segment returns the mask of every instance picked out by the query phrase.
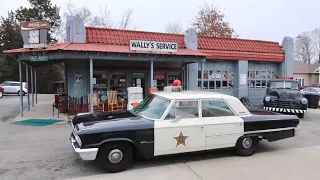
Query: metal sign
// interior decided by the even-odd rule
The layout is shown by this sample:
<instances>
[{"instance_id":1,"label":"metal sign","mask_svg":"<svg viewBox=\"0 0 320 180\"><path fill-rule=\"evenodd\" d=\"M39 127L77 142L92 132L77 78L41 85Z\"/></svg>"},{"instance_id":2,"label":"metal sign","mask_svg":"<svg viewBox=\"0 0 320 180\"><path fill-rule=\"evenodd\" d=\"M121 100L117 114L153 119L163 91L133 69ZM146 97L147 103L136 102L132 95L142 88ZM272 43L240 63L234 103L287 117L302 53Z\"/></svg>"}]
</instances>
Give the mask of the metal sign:
<instances>
[{"instance_id":1,"label":"metal sign","mask_svg":"<svg viewBox=\"0 0 320 180\"><path fill-rule=\"evenodd\" d=\"M30 30L45 29L50 29L50 22L45 20L41 20L43 21L27 21L23 22L20 24L21 28L21 30Z\"/></svg>"},{"instance_id":2,"label":"metal sign","mask_svg":"<svg viewBox=\"0 0 320 180\"><path fill-rule=\"evenodd\" d=\"M23 48L30 48L28 49L35 48L45 48L46 46L46 44L42 43L38 44L25 44L24 43Z\"/></svg>"},{"instance_id":3,"label":"metal sign","mask_svg":"<svg viewBox=\"0 0 320 180\"><path fill-rule=\"evenodd\" d=\"M48 56L30 56L29 60L30 58L30 61L48 61Z\"/></svg>"},{"instance_id":4,"label":"metal sign","mask_svg":"<svg viewBox=\"0 0 320 180\"><path fill-rule=\"evenodd\" d=\"M177 52L178 50L178 44L174 42L164 42L148 41L134 40L130 40L130 50L135 51L153 51L170 52Z\"/></svg>"}]
</instances>

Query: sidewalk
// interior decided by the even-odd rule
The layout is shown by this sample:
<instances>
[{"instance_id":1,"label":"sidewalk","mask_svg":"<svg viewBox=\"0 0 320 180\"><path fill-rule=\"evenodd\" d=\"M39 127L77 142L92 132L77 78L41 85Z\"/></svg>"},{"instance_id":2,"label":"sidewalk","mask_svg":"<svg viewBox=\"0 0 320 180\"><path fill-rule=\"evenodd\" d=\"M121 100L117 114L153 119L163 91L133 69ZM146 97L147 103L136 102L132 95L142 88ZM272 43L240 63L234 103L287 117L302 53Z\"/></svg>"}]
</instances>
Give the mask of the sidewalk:
<instances>
[{"instance_id":1,"label":"sidewalk","mask_svg":"<svg viewBox=\"0 0 320 180\"><path fill-rule=\"evenodd\" d=\"M58 111L56 108L54 111L54 115L53 117L52 110L52 105L54 101L54 95L52 94L39 94L38 97L38 104L34 103L34 107L32 107L31 98L31 94L30 97L30 111L28 111L27 106L27 104L24 108L23 116L22 118L20 114L11 121L19 121L29 119L50 119L65 120L62 122L67 122L68 120L67 114L60 113L58 119ZM24 100L24 104L27 100L27 99L26 97Z\"/></svg>"},{"instance_id":2,"label":"sidewalk","mask_svg":"<svg viewBox=\"0 0 320 180\"><path fill-rule=\"evenodd\" d=\"M275 180L279 179L284 180L299 180L304 179L311 180L315 180L319 179L319 172L318 168L320 165L320 146L312 146L314 147L301 148L279 151L274 151L262 153L257 153L250 157L227 157L203 160L176 164L142 168L140 169L134 169L112 174L104 174L78 178L70 179L71 180L103 180L107 179L126 180L128 179L133 180L172 180L176 179L181 180L211 180L215 179L220 180Z\"/></svg>"}]
</instances>

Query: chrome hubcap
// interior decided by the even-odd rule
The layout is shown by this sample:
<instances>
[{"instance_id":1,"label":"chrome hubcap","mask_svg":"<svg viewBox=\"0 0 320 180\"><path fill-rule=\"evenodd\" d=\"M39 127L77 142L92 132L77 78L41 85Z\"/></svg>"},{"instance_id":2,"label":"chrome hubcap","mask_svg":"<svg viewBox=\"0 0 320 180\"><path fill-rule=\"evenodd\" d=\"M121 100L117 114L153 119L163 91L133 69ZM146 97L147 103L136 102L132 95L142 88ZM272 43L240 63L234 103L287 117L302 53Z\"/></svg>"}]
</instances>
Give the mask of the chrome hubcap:
<instances>
[{"instance_id":1,"label":"chrome hubcap","mask_svg":"<svg viewBox=\"0 0 320 180\"><path fill-rule=\"evenodd\" d=\"M252 139L250 138L244 138L242 142L242 146L246 149L250 148L252 145Z\"/></svg>"},{"instance_id":2,"label":"chrome hubcap","mask_svg":"<svg viewBox=\"0 0 320 180\"><path fill-rule=\"evenodd\" d=\"M117 163L121 162L122 158L123 160L123 155L122 151L118 149L115 149L111 151L108 156L109 161L113 164L117 164Z\"/></svg>"}]
</instances>

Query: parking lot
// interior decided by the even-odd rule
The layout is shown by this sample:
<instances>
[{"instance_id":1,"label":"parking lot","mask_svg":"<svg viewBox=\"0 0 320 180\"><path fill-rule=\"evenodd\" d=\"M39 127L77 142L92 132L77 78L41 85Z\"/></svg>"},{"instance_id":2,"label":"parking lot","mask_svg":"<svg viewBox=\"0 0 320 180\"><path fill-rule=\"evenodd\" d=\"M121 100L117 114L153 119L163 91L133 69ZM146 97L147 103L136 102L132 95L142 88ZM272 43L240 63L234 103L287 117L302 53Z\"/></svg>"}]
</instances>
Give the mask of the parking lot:
<instances>
[{"instance_id":1,"label":"parking lot","mask_svg":"<svg viewBox=\"0 0 320 180\"><path fill-rule=\"evenodd\" d=\"M176 179L266 179L302 179L302 176L308 179L314 179L317 168L320 164L319 158L320 146L320 111L316 110L311 110L300 123L301 131L298 137L271 143L264 141L261 143L261 147L258 153L251 157L238 157L231 150L203 153L199 154L174 156L151 160L150 161L140 160L130 169L124 172L113 174L107 174L98 168L94 163L81 161L79 157L75 155L70 145L68 138L70 134L71 128L67 122L44 127L35 127L12 125L8 119L4 121L0 122L0 180L27 179L39 180L48 179L68 179L75 178L80 180L101 179ZM13 107L17 107L19 113L19 96L11 96L0 99L1 113L4 112L8 114L4 108Z\"/></svg>"},{"instance_id":2,"label":"parking lot","mask_svg":"<svg viewBox=\"0 0 320 180\"><path fill-rule=\"evenodd\" d=\"M7 121L13 118L18 115L19 115L20 111L20 97L17 95L5 95L1 98L0 99L0 121L3 121L1 122ZM24 108L26 108L27 102L27 96L24 96ZM31 101L31 98L30 99Z\"/></svg>"}]
</instances>

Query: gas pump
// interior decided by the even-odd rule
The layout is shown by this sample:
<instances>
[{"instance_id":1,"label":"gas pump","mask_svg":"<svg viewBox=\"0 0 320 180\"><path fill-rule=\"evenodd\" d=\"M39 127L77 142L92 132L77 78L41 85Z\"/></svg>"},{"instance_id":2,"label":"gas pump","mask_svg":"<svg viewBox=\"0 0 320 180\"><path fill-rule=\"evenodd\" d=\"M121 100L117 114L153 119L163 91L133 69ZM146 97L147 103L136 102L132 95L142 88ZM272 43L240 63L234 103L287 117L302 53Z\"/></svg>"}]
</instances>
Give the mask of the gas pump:
<instances>
[{"instance_id":1,"label":"gas pump","mask_svg":"<svg viewBox=\"0 0 320 180\"><path fill-rule=\"evenodd\" d=\"M128 101L127 110L129 110L133 109L134 105L135 104L136 104L140 103L143 99L143 89L140 87L129 87L127 88L128 94Z\"/></svg>"}]
</instances>

